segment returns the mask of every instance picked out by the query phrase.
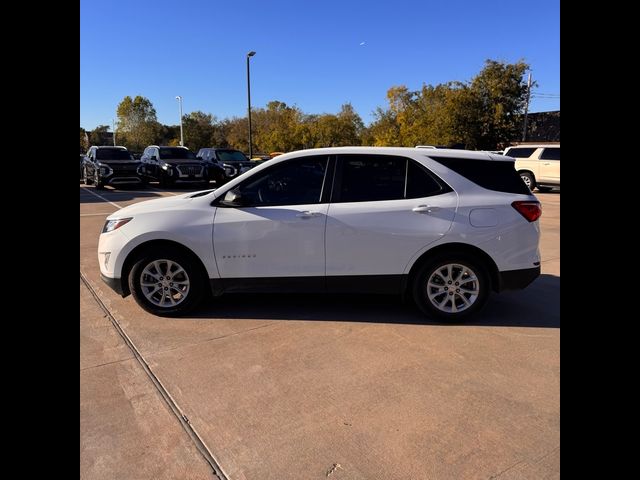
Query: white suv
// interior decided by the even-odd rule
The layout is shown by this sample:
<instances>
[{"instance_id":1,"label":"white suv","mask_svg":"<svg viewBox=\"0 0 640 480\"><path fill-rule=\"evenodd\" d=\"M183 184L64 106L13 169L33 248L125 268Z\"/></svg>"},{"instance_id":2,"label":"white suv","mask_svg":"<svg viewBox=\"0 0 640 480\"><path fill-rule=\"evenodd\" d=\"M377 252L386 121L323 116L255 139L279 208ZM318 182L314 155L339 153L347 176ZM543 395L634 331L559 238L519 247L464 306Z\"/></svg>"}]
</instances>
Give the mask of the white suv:
<instances>
[{"instance_id":1,"label":"white suv","mask_svg":"<svg viewBox=\"0 0 640 480\"><path fill-rule=\"evenodd\" d=\"M532 190L537 187L540 192L545 192L549 191L554 187L560 187L560 144L553 145L526 145L510 147L505 150L504 155L515 158L515 168L527 186Z\"/></svg>"},{"instance_id":2,"label":"white suv","mask_svg":"<svg viewBox=\"0 0 640 480\"><path fill-rule=\"evenodd\" d=\"M184 315L199 303L209 289L214 296L227 292L364 292L410 294L425 314L445 320L459 320L481 309L491 291L525 287L540 274L539 233L540 204L515 173L512 159L498 155L457 150L365 147L341 147L306 150L284 154L245 173L218 189L147 201L128 206L109 216L99 239L98 253L102 279L123 297L131 293L142 308L160 316Z\"/></svg>"}]
</instances>

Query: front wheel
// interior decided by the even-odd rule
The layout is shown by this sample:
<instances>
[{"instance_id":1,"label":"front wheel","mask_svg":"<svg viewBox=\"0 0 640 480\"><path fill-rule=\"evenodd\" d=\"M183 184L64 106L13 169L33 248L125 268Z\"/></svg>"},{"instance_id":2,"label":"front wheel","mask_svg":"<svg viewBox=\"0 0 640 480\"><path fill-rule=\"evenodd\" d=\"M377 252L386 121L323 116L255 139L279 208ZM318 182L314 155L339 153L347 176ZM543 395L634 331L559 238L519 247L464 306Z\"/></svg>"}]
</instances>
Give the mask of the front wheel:
<instances>
[{"instance_id":1,"label":"front wheel","mask_svg":"<svg viewBox=\"0 0 640 480\"><path fill-rule=\"evenodd\" d=\"M490 288L489 277L484 267L465 255L445 255L426 263L418 272L413 283L413 297L417 305L427 316L450 322L455 322L468 317L481 309L488 299Z\"/></svg>"},{"instance_id":2,"label":"front wheel","mask_svg":"<svg viewBox=\"0 0 640 480\"><path fill-rule=\"evenodd\" d=\"M94 177L95 187L96 189L100 189L101 190L105 188L105 183L100 177L98 173L96 172Z\"/></svg>"},{"instance_id":3,"label":"front wheel","mask_svg":"<svg viewBox=\"0 0 640 480\"><path fill-rule=\"evenodd\" d=\"M86 167L84 167L83 178L84 185L91 185L93 184L93 180L89 178Z\"/></svg>"},{"instance_id":4,"label":"front wheel","mask_svg":"<svg viewBox=\"0 0 640 480\"><path fill-rule=\"evenodd\" d=\"M533 191L536 186L536 182L534 177L532 173L526 172L520 172L520 176L527 187L528 187L530 191Z\"/></svg>"},{"instance_id":5,"label":"front wheel","mask_svg":"<svg viewBox=\"0 0 640 480\"><path fill-rule=\"evenodd\" d=\"M131 270L128 278L129 288L136 302L145 310L155 315L171 317L183 315L189 312L199 304L203 297L204 291L204 281L194 261L187 255L179 251L170 252L165 249L152 249L141 256Z\"/></svg>"}]
</instances>

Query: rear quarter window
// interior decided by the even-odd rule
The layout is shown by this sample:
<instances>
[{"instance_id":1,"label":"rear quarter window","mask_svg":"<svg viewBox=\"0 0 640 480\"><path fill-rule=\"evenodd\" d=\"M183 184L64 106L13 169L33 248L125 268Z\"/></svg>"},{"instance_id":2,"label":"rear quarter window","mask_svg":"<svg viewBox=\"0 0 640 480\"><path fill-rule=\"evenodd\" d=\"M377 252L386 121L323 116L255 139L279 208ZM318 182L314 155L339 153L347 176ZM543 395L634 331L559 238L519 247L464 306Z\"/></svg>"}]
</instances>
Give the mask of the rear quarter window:
<instances>
[{"instance_id":1,"label":"rear quarter window","mask_svg":"<svg viewBox=\"0 0 640 480\"><path fill-rule=\"evenodd\" d=\"M431 158L483 188L490 190L507 193L531 195L531 193L514 168L514 163L510 161L501 161L429 156Z\"/></svg>"},{"instance_id":2,"label":"rear quarter window","mask_svg":"<svg viewBox=\"0 0 640 480\"><path fill-rule=\"evenodd\" d=\"M514 148L507 150L509 151L504 153L506 154L504 155L516 158L527 158L531 156L537 149L538 148Z\"/></svg>"},{"instance_id":3,"label":"rear quarter window","mask_svg":"<svg viewBox=\"0 0 640 480\"><path fill-rule=\"evenodd\" d=\"M560 160L560 148L545 148L540 157L541 159L554 160Z\"/></svg>"}]
</instances>

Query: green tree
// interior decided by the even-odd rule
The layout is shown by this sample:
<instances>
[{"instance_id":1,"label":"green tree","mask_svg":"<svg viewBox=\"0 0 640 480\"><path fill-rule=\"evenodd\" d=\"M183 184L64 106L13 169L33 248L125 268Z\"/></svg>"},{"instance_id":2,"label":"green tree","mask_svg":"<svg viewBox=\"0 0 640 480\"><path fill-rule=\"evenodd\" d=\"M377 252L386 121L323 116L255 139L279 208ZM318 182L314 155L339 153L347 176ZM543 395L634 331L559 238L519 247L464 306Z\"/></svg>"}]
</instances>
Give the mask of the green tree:
<instances>
[{"instance_id":1,"label":"green tree","mask_svg":"<svg viewBox=\"0 0 640 480\"><path fill-rule=\"evenodd\" d=\"M195 111L183 116L183 122L184 144L193 151L197 153L200 148L211 146L211 138L214 132L214 126L215 118L210 114L206 114L200 111Z\"/></svg>"},{"instance_id":2,"label":"green tree","mask_svg":"<svg viewBox=\"0 0 640 480\"><path fill-rule=\"evenodd\" d=\"M161 133L161 126L157 121L156 112L150 100L141 96L137 96L133 99L127 95L117 107L118 123L118 133L123 143L132 150L136 151L140 151L156 140Z\"/></svg>"}]
</instances>

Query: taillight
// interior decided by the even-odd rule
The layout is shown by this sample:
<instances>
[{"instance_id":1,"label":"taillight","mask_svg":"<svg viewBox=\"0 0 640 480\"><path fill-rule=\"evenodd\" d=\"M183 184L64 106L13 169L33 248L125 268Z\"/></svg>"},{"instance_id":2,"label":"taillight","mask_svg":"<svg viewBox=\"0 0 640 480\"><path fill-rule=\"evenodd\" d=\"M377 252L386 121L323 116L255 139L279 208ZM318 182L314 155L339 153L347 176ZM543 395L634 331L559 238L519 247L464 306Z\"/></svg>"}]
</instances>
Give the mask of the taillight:
<instances>
[{"instance_id":1,"label":"taillight","mask_svg":"<svg viewBox=\"0 0 640 480\"><path fill-rule=\"evenodd\" d=\"M515 201L510 205L515 209L527 220L530 222L534 222L541 216L542 212L541 206L539 202L535 201Z\"/></svg>"}]
</instances>

